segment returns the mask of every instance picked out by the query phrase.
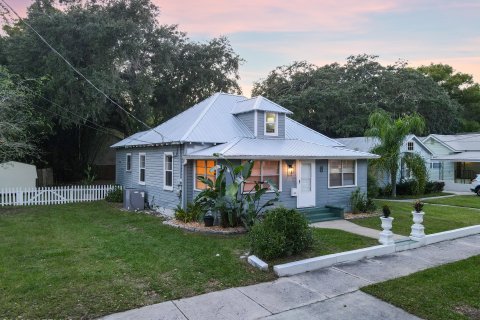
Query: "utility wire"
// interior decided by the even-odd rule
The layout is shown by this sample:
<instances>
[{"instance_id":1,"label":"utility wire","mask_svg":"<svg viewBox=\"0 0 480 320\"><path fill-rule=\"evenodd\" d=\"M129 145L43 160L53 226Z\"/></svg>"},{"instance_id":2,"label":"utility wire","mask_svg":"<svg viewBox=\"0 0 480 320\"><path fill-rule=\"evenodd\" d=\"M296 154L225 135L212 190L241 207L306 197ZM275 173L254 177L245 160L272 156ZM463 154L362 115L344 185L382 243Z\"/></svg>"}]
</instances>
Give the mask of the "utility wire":
<instances>
[{"instance_id":1,"label":"utility wire","mask_svg":"<svg viewBox=\"0 0 480 320\"><path fill-rule=\"evenodd\" d=\"M149 129L150 129L157 133L161 136L163 142L165 138L163 134L159 132L154 128L152 128L145 123L120 105L112 99L103 91L96 86L85 76L76 68L60 53L38 32L30 24L20 17L20 16L5 0L1 0L8 8L12 12L16 15L20 22L24 24L29 28L58 56L73 70L89 84L96 90L101 94L108 100L131 117Z\"/></svg>"}]
</instances>

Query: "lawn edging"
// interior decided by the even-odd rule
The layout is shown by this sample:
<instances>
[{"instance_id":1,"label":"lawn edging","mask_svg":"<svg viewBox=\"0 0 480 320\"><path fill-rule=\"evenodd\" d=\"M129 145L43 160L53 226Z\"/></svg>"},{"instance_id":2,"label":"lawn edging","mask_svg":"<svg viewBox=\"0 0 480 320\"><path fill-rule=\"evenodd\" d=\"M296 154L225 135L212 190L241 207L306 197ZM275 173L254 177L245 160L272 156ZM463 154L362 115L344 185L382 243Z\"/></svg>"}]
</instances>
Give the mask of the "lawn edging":
<instances>
[{"instance_id":1,"label":"lawn edging","mask_svg":"<svg viewBox=\"0 0 480 320\"><path fill-rule=\"evenodd\" d=\"M391 245L381 245L360 249L306 259L273 266L274 273L280 277L289 276L297 274L316 270L332 266L338 263L358 261L362 259L391 254L397 252L416 248L448 240L451 240L477 234L480 234L480 225L466 227L427 235L419 241L415 241L409 240L407 245L401 242Z\"/></svg>"}]
</instances>

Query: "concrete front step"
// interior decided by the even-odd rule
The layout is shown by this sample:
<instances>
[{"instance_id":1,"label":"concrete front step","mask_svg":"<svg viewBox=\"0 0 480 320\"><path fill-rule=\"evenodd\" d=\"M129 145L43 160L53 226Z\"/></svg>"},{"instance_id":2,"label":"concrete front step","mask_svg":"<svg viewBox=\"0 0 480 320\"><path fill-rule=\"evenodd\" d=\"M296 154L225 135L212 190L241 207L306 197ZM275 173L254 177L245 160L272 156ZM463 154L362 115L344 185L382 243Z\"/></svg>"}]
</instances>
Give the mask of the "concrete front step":
<instances>
[{"instance_id":1,"label":"concrete front step","mask_svg":"<svg viewBox=\"0 0 480 320\"><path fill-rule=\"evenodd\" d=\"M306 216L307 220L311 223L325 221L341 219L342 218L341 214L336 212L332 212L329 208L303 208L299 210L299 211Z\"/></svg>"}]
</instances>

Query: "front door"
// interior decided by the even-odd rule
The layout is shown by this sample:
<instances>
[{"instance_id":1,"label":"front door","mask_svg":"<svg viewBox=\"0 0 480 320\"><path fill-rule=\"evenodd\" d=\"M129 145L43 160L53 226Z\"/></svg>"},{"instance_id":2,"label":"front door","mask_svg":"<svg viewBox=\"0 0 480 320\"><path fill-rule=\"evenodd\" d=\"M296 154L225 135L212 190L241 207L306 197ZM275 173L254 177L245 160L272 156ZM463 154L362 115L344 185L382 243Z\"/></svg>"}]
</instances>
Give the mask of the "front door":
<instances>
[{"instance_id":1,"label":"front door","mask_svg":"<svg viewBox=\"0 0 480 320\"><path fill-rule=\"evenodd\" d=\"M315 160L301 160L297 162L298 173L297 171L297 208L307 207L311 207L315 206Z\"/></svg>"}]
</instances>

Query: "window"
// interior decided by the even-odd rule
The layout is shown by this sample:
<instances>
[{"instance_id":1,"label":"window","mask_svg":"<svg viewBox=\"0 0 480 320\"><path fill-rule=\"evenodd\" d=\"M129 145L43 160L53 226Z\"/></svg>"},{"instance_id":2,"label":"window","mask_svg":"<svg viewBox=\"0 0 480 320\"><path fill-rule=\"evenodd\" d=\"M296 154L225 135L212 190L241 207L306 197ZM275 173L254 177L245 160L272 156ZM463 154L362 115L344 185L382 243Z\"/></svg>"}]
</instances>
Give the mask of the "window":
<instances>
[{"instance_id":1,"label":"window","mask_svg":"<svg viewBox=\"0 0 480 320\"><path fill-rule=\"evenodd\" d=\"M439 162L433 162L430 164L432 169L440 169L441 167L441 163Z\"/></svg>"},{"instance_id":2,"label":"window","mask_svg":"<svg viewBox=\"0 0 480 320\"><path fill-rule=\"evenodd\" d=\"M164 189L167 190L173 190L173 153L169 152L165 152L164 155Z\"/></svg>"},{"instance_id":3,"label":"window","mask_svg":"<svg viewBox=\"0 0 480 320\"><path fill-rule=\"evenodd\" d=\"M356 186L356 160L329 160L329 187L337 187Z\"/></svg>"},{"instance_id":4,"label":"window","mask_svg":"<svg viewBox=\"0 0 480 320\"><path fill-rule=\"evenodd\" d=\"M146 166L146 154L144 153L140 153L139 156L139 184L145 184Z\"/></svg>"},{"instance_id":5,"label":"window","mask_svg":"<svg viewBox=\"0 0 480 320\"><path fill-rule=\"evenodd\" d=\"M207 188L207 185L198 180L197 177L200 176L212 180L214 183L216 179L216 171L212 170L215 166L215 161L213 160L196 160L195 163L195 171L194 175L195 183L195 190L203 190Z\"/></svg>"},{"instance_id":6,"label":"window","mask_svg":"<svg viewBox=\"0 0 480 320\"><path fill-rule=\"evenodd\" d=\"M407 150L409 151L413 151L414 149L414 143L412 142L407 142Z\"/></svg>"},{"instance_id":7,"label":"window","mask_svg":"<svg viewBox=\"0 0 480 320\"><path fill-rule=\"evenodd\" d=\"M254 162L251 176L247 181L244 186L244 192L250 192L254 187L256 182L266 182L266 180L270 180L276 186L280 189L281 181L281 175L280 171L281 167L281 161L272 160L258 160ZM263 186L269 188L270 188L268 183L264 183Z\"/></svg>"},{"instance_id":8,"label":"window","mask_svg":"<svg viewBox=\"0 0 480 320\"><path fill-rule=\"evenodd\" d=\"M267 135L278 135L278 114L273 112L266 112L265 115L265 130L264 134Z\"/></svg>"},{"instance_id":9,"label":"window","mask_svg":"<svg viewBox=\"0 0 480 320\"><path fill-rule=\"evenodd\" d=\"M126 156L126 171L131 171L131 153L127 153Z\"/></svg>"}]
</instances>

